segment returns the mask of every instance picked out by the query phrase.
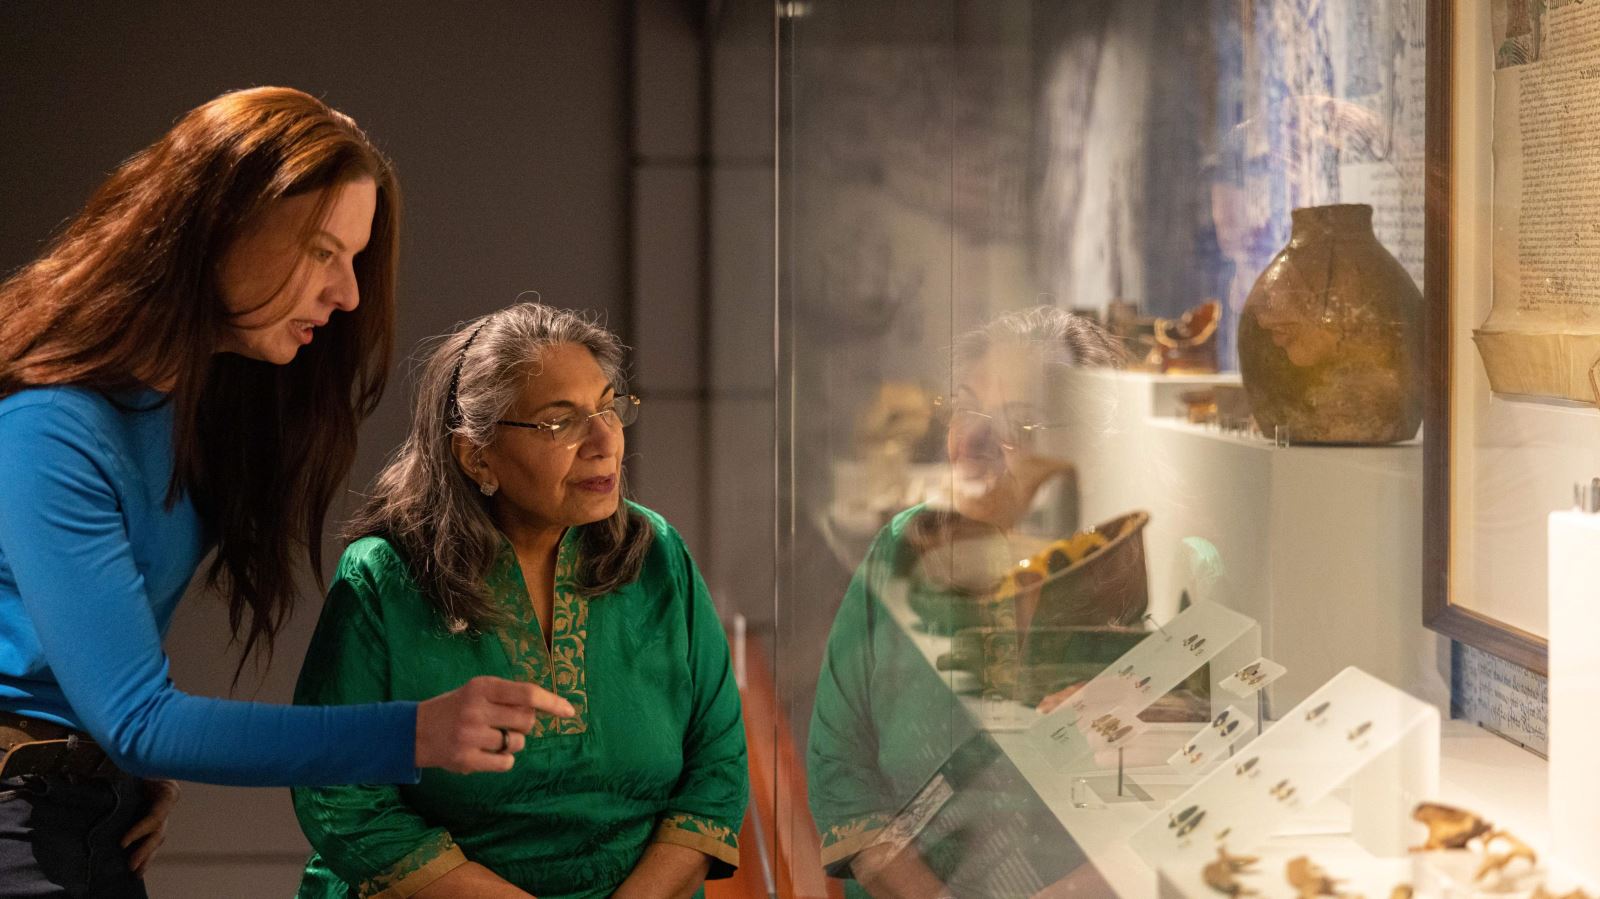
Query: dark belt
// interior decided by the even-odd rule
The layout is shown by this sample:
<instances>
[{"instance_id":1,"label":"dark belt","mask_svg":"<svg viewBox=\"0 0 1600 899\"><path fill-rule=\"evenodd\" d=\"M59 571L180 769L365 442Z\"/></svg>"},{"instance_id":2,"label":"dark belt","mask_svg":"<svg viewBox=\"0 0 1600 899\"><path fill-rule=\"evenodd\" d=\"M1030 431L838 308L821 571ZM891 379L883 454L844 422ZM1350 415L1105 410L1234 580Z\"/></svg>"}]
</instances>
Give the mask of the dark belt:
<instances>
[{"instance_id":1,"label":"dark belt","mask_svg":"<svg viewBox=\"0 0 1600 899\"><path fill-rule=\"evenodd\" d=\"M0 780L24 775L47 776L65 776L77 779L114 779L120 772L101 747L86 734L58 724L0 711Z\"/></svg>"}]
</instances>

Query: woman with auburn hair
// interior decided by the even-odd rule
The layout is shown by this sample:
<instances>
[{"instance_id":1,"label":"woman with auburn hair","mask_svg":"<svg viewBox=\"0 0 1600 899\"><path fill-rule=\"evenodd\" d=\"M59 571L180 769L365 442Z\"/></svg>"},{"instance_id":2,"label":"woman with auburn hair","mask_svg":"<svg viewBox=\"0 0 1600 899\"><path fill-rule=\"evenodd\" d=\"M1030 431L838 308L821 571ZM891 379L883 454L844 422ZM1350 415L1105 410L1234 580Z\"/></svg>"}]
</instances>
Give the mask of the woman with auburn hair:
<instances>
[{"instance_id":1,"label":"woman with auburn hair","mask_svg":"<svg viewBox=\"0 0 1600 899\"><path fill-rule=\"evenodd\" d=\"M194 697L172 687L161 642L177 602L208 552L207 585L223 593L244 655L270 646L293 604L295 567L303 551L318 575L324 518L352 463L357 425L378 403L391 353L400 198L392 167L352 120L299 90L262 88L227 93L185 114L166 135L119 166L44 254L0 285L0 700L0 879L8 895L140 897L144 867L160 843L176 789L165 777L238 785L409 783L427 766L464 772L508 770L503 733L530 731L536 711L570 716L570 705L535 685L483 678L425 700L314 709Z\"/></svg>"},{"instance_id":2,"label":"woman with auburn hair","mask_svg":"<svg viewBox=\"0 0 1600 899\"><path fill-rule=\"evenodd\" d=\"M563 720L541 715L530 736L508 735L504 747L518 759L509 773L470 779L427 771L418 784L296 788L293 802L315 854L304 872L299 899L385 899L449 897L573 899L690 897L710 878L729 877L739 862L738 837L749 789L740 702L727 643L711 599L681 538L659 515L623 498L624 429L640 406L623 385L623 347L610 332L574 312L523 302L482 317L432 348L421 374L409 437L382 472L353 524L295 694L307 704L373 702L427 695L441 686L488 674L539 682L571 702L577 714Z\"/></svg>"}]
</instances>

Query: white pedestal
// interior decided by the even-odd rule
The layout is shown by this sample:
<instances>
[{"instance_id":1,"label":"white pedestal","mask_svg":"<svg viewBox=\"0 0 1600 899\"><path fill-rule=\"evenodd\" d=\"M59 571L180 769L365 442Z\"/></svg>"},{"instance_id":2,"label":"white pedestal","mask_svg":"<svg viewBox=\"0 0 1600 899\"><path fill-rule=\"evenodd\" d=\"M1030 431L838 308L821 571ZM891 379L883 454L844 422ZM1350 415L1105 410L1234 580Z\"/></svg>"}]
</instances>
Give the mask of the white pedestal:
<instances>
[{"instance_id":1,"label":"white pedestal","mask_svg":"<svg viewBox=\"0 0 1600 899\"><path fill-rule=\"evenodd\" d=\"M1549 782L1550 826L1554 855L1585 879L1600 885L1600 782L1600 767L1594 759L1600 735L1600 651L1600 516L1570 510L1549 515Z\"/></svg>"}]
</instances>

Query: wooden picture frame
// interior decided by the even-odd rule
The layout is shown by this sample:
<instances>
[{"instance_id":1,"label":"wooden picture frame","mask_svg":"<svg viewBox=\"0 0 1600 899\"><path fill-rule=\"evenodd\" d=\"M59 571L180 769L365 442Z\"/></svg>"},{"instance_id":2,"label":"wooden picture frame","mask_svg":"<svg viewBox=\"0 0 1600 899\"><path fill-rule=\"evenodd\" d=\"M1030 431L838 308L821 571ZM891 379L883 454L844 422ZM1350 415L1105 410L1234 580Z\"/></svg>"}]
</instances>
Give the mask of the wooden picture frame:
<instances>
[{"instance_id":1,"label":"wooden picture frame","mask_svg":"<svg viewBox=\"0 0 1600 899\"><path fill-rule=\"evenodd\" d=\"M1452 425L1453 402L1458 399L1452 374L1457 352L1475 352L1470 346L1455 346L1455 323L1458 311L1454 252L1461 246L1457 238L1461 206L1455 174L1458 120L1455 88L1462 73L1457 66L1457 2L1485 3L1489 0L1427 0L1425 305L1424 518L1423 620L1427 628L1544 675L1548 673L1548 641L1544 638L1462 605L1452 582L1452 540L1458 526L1452 500L1456 486L1452 449L1457 438Z\"/></svg>"}]
</instances>

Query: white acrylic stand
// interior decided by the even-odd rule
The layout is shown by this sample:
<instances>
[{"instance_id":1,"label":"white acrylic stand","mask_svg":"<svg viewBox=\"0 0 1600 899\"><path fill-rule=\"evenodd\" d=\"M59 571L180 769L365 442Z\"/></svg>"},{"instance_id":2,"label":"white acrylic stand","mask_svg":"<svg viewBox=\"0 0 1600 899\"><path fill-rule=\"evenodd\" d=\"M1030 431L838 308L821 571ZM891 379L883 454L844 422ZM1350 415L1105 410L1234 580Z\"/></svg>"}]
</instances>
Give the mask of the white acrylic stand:
<instances>
[{"instance_id":1,"label":"white acrylic stand","mask_svg":"<svg viewBox=\"0 0 1600 899\"><path fill-rule=\"evenodd\" d=\"M1549 515L1549 816L1553 856L1568 866L1574 875L1600 885L1600 775L1594 754L1600 734L1600 662L1595 650L1600 637L1600 515L1569 511Z\"/></svg>"},{"instance_id":2,"label":"white acrylic stand","mask_svg":"<svg viewBox=\"0 0 1600 899\"><path fill-rule=\"evenodd\" d=\"M1196 735L1168 759L1167 764L1178 771L1197 773L1213 768L1217 762L1227 758L1233 746L1250 736L1259 723L1238 706L1229 706L1202 727Z\"/></svg>"},{"instance_id":3,"label":"white acrylic stand","mask_svg":"<svg viewBox=\"0 0 1600 899\"><path fill-rule=\"evenodd\" d=\"M1146 728L1137 715L1210 661L1221 659L1252 658L1259 654L1260 632L1254 621L1216 603L1196 603L1153 632L1089 682L1067 702L1031 727L1024 738L1037 745L1041 753L1065 770L1099 751L1123 747ZM1213 664L1213 715L1222 710L1227 700L1214 685L1233 669Z\"/></svg>"},{"instance_id":4,"label":"white acrylic stand","mask_svg":"<svg viewBox=\"0 0 1600 899\"><path fill-rule=\"evenodd\" d=\"M1416 836L1409 816L1416 804L1438 793L1440 724L1438 710L1355 668L1347 668L1273 725L1247 749L1208 775L1133 834L1129 843L1136 853L1161 874L1163 894L1200 897L1214 895L1201 879L1202 870L1224 845L1232 855L1252 854L1304 810L1321 802L1341 786L1350 786L1350 838L1369 855L1397 860L1385 868L1408 867L1408 848ZM1257 889L1285 885L1281 866L1245 880Z\"/></svg>"}]
</instances>

